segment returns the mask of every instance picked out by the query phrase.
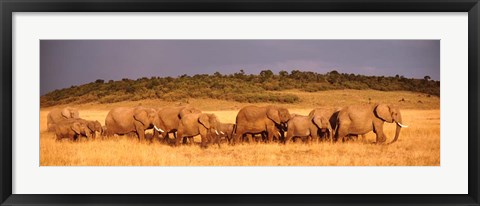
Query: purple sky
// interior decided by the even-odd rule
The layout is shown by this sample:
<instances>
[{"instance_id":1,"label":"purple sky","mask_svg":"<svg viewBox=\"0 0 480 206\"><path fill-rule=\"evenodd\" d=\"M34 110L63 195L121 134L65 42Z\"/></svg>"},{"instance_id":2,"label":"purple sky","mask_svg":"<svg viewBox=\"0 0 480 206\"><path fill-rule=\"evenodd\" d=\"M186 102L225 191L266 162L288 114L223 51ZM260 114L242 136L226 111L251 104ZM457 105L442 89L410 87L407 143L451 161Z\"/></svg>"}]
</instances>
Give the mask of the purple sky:
<instances>
[{"instance_id":1,"label":"purple sky","mask_svg":"<svg viewBox=\"0 0 480 206\"><path fill-rule=\"evenodd\" d=\"M97 79L112 80L119 80L123 78L137 79L141 77L162 76L170 76L174 77L184 74L212 74L217 71L223 74L229 74L237 72L242 69L247 73L257 74L262 70L269 69L276 73L282 70L290 71L295 70L310 71L325 73L334 69L342 73L350 73L381 76L393 76L397 74L410 78L422 78L428 74L433 80L439 80L440 66L440 40L434 40L40 40L40 71L41 91L42 95L53 90L91 82Z\"/></svg>"}]
</instances>

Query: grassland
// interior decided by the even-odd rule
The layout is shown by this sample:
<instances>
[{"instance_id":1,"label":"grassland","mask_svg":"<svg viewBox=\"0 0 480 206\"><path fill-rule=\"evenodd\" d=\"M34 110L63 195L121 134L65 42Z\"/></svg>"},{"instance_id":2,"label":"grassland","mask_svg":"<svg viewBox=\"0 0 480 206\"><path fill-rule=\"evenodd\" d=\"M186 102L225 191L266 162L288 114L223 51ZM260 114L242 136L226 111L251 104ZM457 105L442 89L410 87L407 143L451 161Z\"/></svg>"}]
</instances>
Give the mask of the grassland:
<instances>
[{"instance_id":1,"label":"grassland","mask_svg":"<svg viewBox=\"0 0 480 206\"><path fill-rule=\"evenodd\" d=\"M83 139L79 142L71 142L67 140L58 142L54 140L53 134L46 132L46 118L49 111L55 107L40 108L40 166L59 166L63 165L78 166L231 166L373 166L416 166L420 165L429 166L440 166L440 114L439 97L413 92L388 92L369 90L340 90L316 92L302 92L293 90L276 93L293 93L300 97L300 102L293 104L283 104L291 113L308 114L314 107L340 107L353 104L372 103L379 102L395 104L401 108L404 122L410 127L403 129L398 142L390 145L373 145L368 142L373 142L375 138L373 133L367 134L367 143L363 143L359 141L336 144L327 143L309 144L297 143L286 145L275 143L266 144L262 143L245 144L232 146L223 143L221 148L212 145L207 149L202 149L196 145L187 145L175 148L159 143L139 142L135 137L121 136L103 140L89 140ZM190 104L206 112L215 113L222 122L233 122L239 109L248 104L230 101L207 99L189 99L179 102L170 102L155 100L120 102L109 104L88 104L70 105L80 109L80 116L86 119L97 120L103 123L106 115L111 108L122 106L131 106L142 105L156 108L171 105ZM394 124L386 124L384 129L390 141L393 137L395 128Z\"/></svg>"}]
</instances>

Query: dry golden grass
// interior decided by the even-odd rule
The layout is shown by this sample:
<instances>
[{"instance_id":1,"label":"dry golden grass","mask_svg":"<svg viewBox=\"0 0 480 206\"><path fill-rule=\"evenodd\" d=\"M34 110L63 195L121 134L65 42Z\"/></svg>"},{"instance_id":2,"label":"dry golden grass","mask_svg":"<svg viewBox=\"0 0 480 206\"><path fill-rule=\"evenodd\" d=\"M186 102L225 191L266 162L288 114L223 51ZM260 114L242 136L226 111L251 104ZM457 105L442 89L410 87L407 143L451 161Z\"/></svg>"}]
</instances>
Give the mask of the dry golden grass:
<instances>
[{"instance_id":1,"label":"dry golden grass","mask_svg":"<svg viewBox=\"0 0 480 206\"><path fill-rule=\"evenodd\" d=\"M88 140L84 139L79 142L71 142L67 140L55 142L53 134L46 132L46 117L51 108L42 108L40 114L40 166L61 166L65 165L76 166L278 166L394 166L440 166L440 121L439 98L408 92L389 92L344 90L315 93L295 93L302 98L302 103L291 105L283 105L289 108L291 113L308 114L312 108L320 106L342 106L367 102L370 96L372 102L378 102L383 98L382 102L395 103L401 107L404 123L410 126L402 130L399 141L390 145L375 145L359 141L333 144L327 142L307 145L301 142L285 145L274 143L266 144L262 143L246 144L231 146L224 144L219 149L215 144L206 149L202 149L197 145L188 145L175 148L158 143L139 142L135 137L124 136L103 140ZM189 100L190 104L217 115L222 122L234 122L238 108L247 104L203 99L205 100ZM81 109L80 116L85 119L98 120L103 124L109 109L119 106L136 106L140 102L125 102L106 105L73 105ZM158 107L177 104L152 100L142 102L142 105ZM394 124L386 124L384 129L390 141L393 137L395 128ZM375 138L374 133L368 133L367 142L373 142ZM404 97L405 102L397 102Z\"/></svg>"}]
</instances>

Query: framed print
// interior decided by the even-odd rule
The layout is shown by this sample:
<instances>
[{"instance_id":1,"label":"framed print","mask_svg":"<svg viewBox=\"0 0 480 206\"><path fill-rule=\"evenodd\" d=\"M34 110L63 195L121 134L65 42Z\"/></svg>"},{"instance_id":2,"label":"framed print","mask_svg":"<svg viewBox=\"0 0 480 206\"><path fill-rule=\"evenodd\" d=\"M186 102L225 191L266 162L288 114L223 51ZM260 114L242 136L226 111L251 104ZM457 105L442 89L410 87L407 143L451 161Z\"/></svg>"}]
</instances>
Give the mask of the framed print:
<instances>
[{"instance_id":1,"label":"framed print","mask_svg":"<svg viewBox=\"0 0 480 206\"><path fill-rule=\"evenodd\" d=\"M1 1L2 26L1 155L1 201L3 205L70 204L177 204L184 205L207 204L340 204L420 204L479 205L478 178L478 12L478 1L350 1L231 1L227 2L207 1L113 1L63 2L41 1Z\"/></svg>"}]
</instances>

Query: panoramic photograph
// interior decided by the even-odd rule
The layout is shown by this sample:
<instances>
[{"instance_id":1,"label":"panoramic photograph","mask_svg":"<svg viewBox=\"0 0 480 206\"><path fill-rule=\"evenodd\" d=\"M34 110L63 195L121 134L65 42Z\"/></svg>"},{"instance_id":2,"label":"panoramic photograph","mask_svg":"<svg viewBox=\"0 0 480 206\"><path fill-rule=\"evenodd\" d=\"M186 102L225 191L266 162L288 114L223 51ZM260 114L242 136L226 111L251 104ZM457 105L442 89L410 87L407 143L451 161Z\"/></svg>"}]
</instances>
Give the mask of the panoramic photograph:
<instances>
[{"instance_id":1,"label":"panoramic photograph","mask_svg":"<svg viewBox=\"0 0 480 206\"><path fill-rule=\"evenodd\" d=\"M440 166L440 40L322 40L310 39L306 40L40 40L40 166Z\"/></svg>"}]
</instances>

